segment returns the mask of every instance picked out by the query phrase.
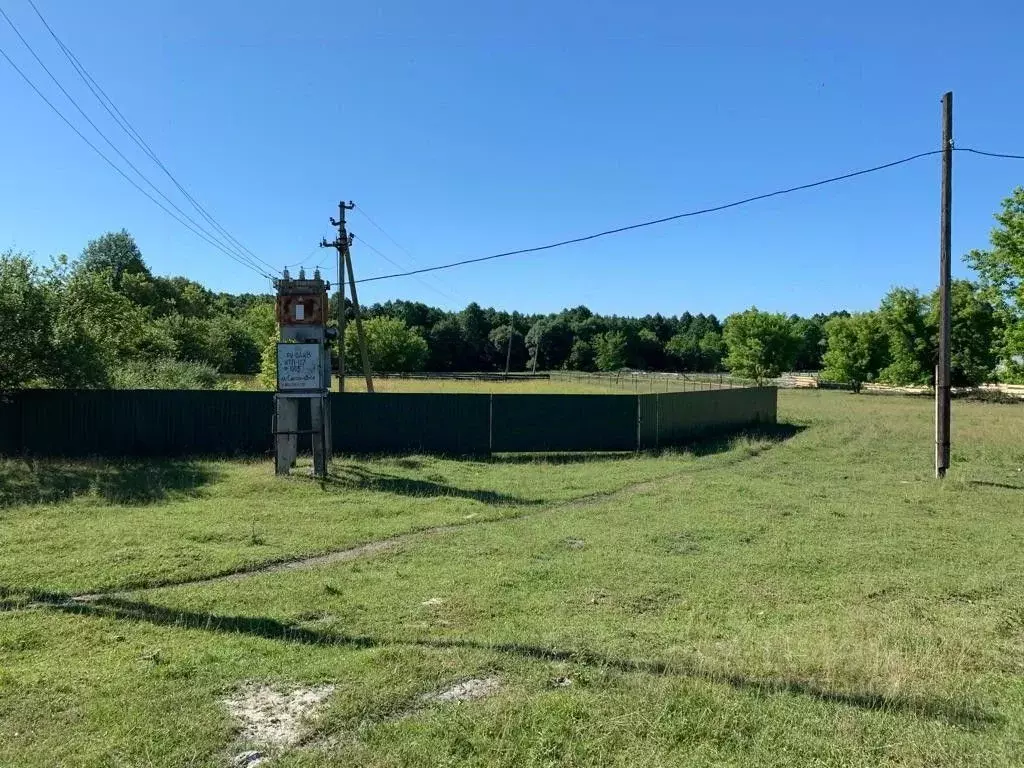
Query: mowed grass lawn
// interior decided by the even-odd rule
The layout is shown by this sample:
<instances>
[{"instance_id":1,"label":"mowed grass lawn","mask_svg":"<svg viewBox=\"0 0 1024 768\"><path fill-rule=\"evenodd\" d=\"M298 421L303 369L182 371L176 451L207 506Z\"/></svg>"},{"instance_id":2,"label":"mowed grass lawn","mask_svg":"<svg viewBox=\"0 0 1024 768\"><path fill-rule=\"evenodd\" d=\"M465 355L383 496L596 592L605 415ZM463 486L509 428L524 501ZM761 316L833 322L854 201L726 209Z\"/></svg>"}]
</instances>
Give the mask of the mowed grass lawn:
<instances>
[{"instance_id":1,"label":"mowed grass lawn","mask_svg":"<svg viewBox=\"0 0 1024 768\"><path fill-rule=\"evenodd\" d=\"M503 765L1018 766L1024 757L1024 406L954 402L954 467L944 484L932 480L932 404L929 400L826 392L781 392L780 419L794 428L661 456L505 457L486 462L418 457L337 460L331 483L273 478L269 463L183 462L157 465L0 463L0 766L225 766L247 748L270 755L266 766ZM284 693L300 687L334 686L289 745L252 743L222 702L259 683ZM390 546L343 560L210 582L196 580L398 536ZM470 679L486 681L481 698L456 703L428 697ZM77 602L69 596L106 590L109 594Z\"/></svg>"}]
</instances>

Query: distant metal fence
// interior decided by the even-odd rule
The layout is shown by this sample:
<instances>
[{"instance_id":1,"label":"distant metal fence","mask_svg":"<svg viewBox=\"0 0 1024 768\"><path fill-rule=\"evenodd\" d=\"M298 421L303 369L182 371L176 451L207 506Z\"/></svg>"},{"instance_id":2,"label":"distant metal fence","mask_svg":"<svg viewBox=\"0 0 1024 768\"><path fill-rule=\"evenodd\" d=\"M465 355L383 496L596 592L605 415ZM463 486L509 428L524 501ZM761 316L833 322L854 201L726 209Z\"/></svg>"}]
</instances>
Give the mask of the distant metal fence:
<instances>
[{"instance_id":1,"label":"distant metal fence","mask_svg":"<svg viewBox=\"0 0 1024 768\"><path fill-rule=\"evenodd\" d=\"M718 389L748 388L757 385L753 381L734 376L727 373L685 373L625 370L616 372L593 372L565 371L551 372L551 379L589 385L610 391L637 394L706 391Z\"/></svg>"},{"instance_id":2,"label":"distant metal fence","mask_svg":"<svg viewBox=\"0 0 1024 768\"><path fill-rule=\"evenodd\" d=\"M619 451L649 449L679 444L713 431L725 431L750 425L776 423L777 389L769 387L625 395L543 395L529 394L349 393L332 395L332 431L335 450L342 453L427 453L484 455L495 452L570 451ZM31 390L0 397L0 454L73 457L98 456L265 455L271 453L272 392L134 390L101 391ZM308 414L300 414L300 429L308 429Z\"/></svg>"}]
</instances>

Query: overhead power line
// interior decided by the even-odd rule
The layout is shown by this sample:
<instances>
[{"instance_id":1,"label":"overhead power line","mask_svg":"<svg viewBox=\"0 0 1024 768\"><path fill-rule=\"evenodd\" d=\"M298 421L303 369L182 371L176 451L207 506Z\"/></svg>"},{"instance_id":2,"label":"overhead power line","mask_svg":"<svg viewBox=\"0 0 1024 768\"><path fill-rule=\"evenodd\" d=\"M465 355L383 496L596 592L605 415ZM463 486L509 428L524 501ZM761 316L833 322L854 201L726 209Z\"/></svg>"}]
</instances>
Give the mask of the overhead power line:
<instances>
[{"instance_id":1,"label":"overhead power line","mask_svg":"<svg viewBox=\"0 0 1024 768\"><path fill-rule=\"evenodd\" d=\"M353 238L372 251L386 261L399 269L405 269L405 267L392 259L361 237L352 233ZM458 301L455 297L430 283L416 275L411 275L415 280L425 287L450 300L457 303Z\"/></svg>"},{"instance_id":2,"label":"overhead power line","mask_svg":"<svg viewBox=\"0 0 1024 768\"><path fill-rule=\"evenodd\" d=\"M209 244L244 266L252 270L261 276L273 279L272 275L266 273L249 262L238 257L230 251L224 249L223 245L211 238L200 228L196 228L185 219L176 214L143 188L106 155L67 118L46 96L1 47L0 54L33 90L68 127L100 157L131 185L171 217Z\"/></svg>"},{"instance_id":3,"label":"overhead power line","mask_svg":"<svg viewBox=\"0 0 1024 768\"><path fill-rule=\"evenodd\" d=\"M360 206L355 207L355 212L364 218L397 248L407 256L414 266L419 267L420 263L412 253L400 243ZM455 297L424 279L415 277L420 284L453 301L459 302ZM397 263L383 254L364 240L365 244L390 263L396 266L401 270L408 268Z\"/></svg>"},{"instance_id":4,"label":"overhead power line","mask_svg":"<svg viewBox=\"0 0 1024 768\"><path fill-rule=\"evenodd\" d=\"M46 29L63 53L78 75L96 98L107 113L121 129L164 173L206 221L215 230L248 258L260 263L275 272L275 267L258 256L243 244L224 227L191 195L166 166L84 66L54 31L33 0L27 0Z\"/></svg>"},{"instance_id":5,"label":"overhead power line","mask_svg":"<svg viewBox=\"0 0 1024 768\"><path fill-rule=\"evenodd\" d=\"M765 193L720 205L677 214L547 244L515 250L392 274L364 278L358 282L369 282L396 278L432 272L512 256L538 252L548 250L681 219L699 216L733 208L770 198L813 188L884 170L914 161L921 158L941 154L942 150L933 150L902 158L898 160L809 183Z\"/></svg>"},{"instance_id":6,"label":"overhead power line","mask_svg":"<svg viewBox=\"0 0 1024 768\"><path fill-rule=\"evenodd\" d=\"M952 151L960 151L983 156L996 158L1011 159L1024 160L1024 155L1001 153L991 152L965 147L954 147Z\"/></svg>"},{"instance_id":7,"label":"overhead power line","mask_svg":"<svg viewBox=\"0 0 1024 768\"><path fill-rule=\"evenodd\" d=\"M191 225L187 227L217 249L241 263L245 263L260 274L268 277L255 261L236 248L229 247L215 235L207 230L184 211L148 178L106 135L95 123L42 60L1 6L0 13L38 64L91 127L136 175L180 215L172 217L183 224L182 217ZM13 61L4 51L4 57L18 73L47 104L70 126L74 127L70 121L47 99L31 80ZM100 152L103 158L120 172L126 179L131 180L116 164ZM91 142L87 142L94 150L99 151ZM159 205L164 211L170 213L164 205ZM139 190L145 192L138 184L133 184ZM75 129L81 138L85 138L81 132ZM147 197L156 202L152 196L147 193Z\"/></svg>"}]
</instances>

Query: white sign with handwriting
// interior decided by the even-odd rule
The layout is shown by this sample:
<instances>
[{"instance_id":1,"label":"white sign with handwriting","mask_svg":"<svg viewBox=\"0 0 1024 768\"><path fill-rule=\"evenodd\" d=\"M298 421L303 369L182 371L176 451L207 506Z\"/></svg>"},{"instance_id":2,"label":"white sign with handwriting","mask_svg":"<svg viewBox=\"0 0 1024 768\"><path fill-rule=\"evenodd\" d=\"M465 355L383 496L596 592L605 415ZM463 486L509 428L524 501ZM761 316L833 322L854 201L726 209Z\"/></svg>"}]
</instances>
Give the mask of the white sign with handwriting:
<instances>
[{"instance_id":1,"label":"white sign with handwriting","mask_svg":"<svg viewBox=\"0 0 1024 768\"><path fill-rule=\"evenodd\" d=\"M278 391L318 390L323 388L322 361L321 347L317 344L307 344L277 343L277 383Z\"/></svg>"}]
</instances>

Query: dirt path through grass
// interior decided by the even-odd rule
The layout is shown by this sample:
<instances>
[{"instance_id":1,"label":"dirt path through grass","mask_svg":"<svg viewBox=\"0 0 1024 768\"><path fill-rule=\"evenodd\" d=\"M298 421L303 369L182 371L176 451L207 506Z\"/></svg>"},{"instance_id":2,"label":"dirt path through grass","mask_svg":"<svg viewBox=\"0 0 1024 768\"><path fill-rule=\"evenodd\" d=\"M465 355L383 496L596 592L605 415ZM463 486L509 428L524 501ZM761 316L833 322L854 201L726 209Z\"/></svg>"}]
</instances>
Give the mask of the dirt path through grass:
<instances>
[{"instance_id":1,"label":"dirt path through grass","mask_svg":"<svg viewBox=\"0 0 1024 768\"><path fill-rule=\"evenodd\" d=\"M504 523L597 504L651 490L660 483L677 476L681 472L676 472L658 479L633 484L617 490L589 495L549 506L544 509L507 515L499 518L474 520L474 516L462 522L430 527L312 556L289 559L217 575L138 589L114 590L73 595L70 600L81 603L94 602L103 598L178 586L201 586L234 581L261 575L310 569L328 566L364 557L370 557L392 550L405 543L418 539L452 532L468 526Z\"/></svg>"}]
</instances>

